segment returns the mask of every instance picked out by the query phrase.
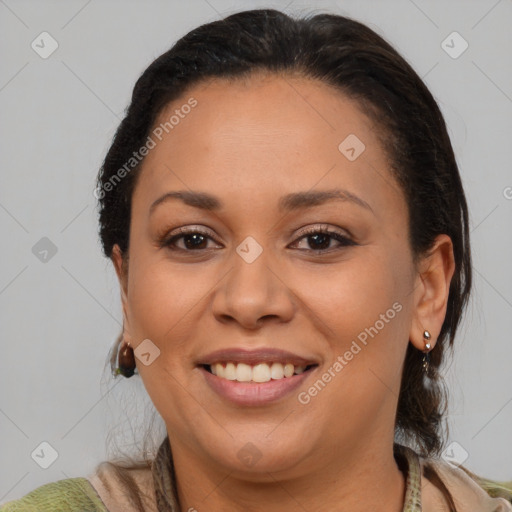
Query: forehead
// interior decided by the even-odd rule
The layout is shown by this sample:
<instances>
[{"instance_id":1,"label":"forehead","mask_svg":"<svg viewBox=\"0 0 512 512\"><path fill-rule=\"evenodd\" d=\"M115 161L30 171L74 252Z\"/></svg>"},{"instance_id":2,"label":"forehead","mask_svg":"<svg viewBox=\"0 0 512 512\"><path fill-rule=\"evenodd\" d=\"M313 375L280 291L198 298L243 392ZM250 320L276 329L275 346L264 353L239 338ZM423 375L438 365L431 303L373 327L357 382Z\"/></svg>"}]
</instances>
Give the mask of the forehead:
<instances>
[{"instance_id":1,"label":"forehead","mask_svg":"<svg viewBox=\"0 0 512 512\"><path fill-rule=\"evenodd\" d=\"M378 127L362 112L357 104L338 90L317 80L296 77L261 74L241 80L215 79L192 87L162 111L150 134L156 145L145 158L133 200L147 204L168 189L186 189L208 191L242 205L260 200L269 204L269 198L275 195L277 200L284 192L340 187L346 188L383 208L394 194L401 194L390 173L388 160L380 141Z\"/></svg>"}]
</instances>

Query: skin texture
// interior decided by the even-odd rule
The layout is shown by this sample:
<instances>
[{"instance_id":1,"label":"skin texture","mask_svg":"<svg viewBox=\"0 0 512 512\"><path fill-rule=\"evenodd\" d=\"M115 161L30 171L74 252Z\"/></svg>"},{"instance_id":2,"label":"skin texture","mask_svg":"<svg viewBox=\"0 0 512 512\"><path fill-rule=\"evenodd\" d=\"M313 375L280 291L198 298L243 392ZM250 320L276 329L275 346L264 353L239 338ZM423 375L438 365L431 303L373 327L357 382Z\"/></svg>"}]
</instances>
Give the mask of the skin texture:
<instances>
[{"instance_id":1,"label":"skin texture","mask_svg":"<svg viewBox=\"0 0 512 512\"><path fill-rule=\"evenodd\" d=\"M183 510L313 510L318 511L374 509L401 512L406 483L394 460L392 446L401 372L408 343L424 350L423 330L429 329L434 346L445 316L450 282L454 268L451 239L441 234L430 256L414 267L408 239L407 205L402 191L392 177L381 141L381 132L350 99L325 84L310 79L262 74L231 82L217 79L195 86L163 111L157 125L193 96L199 103L147 155L133 195L128 262L115 245L112 258L121 286L125 340L135 348L147 338L160 349L160 355L147 367L137 359L137 367L149 396L166 423L177 470L179 498ZM207 384L195 361L214 350L233 347L252 349L274 346L320 362L300 389L273 403L256 407L238 407L220 397ZM403 306L308 404L298 403L297 393L308 390L365 329L371 326L397 302ZM334 201L288 213L278 211L278 198L290 192L344 188L368 202L372 211L348 201ZM225 206L216 212L203 211L175 200L162 203L149 215L150 205L164 193L176 190L204 191L217 196ZM176 249L158 246L159 236L168 237L183 225L209 232L198 250L183 238L175 241ZM357 243L345 247L332 238L323 244L303 235L304 228L326 226ZM349 134L355 134L366 146L357 160L349 161L337 148ZM256 260L248 264L235 250L248 235L254 238L264 250ZM261 457L250 467L237 455L249 441Z\"/></svg>"}]
</instances>

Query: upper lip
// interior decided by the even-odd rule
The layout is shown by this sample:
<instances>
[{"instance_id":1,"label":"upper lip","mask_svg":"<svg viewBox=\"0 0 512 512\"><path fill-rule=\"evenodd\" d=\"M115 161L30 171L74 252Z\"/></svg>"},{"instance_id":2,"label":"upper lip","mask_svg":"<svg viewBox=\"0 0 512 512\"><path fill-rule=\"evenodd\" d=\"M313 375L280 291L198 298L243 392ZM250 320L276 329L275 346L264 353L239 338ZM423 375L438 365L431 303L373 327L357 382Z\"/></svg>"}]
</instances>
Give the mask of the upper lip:
<instances>
[{"instance_id":1,"label":"upper lip","mask_svg":"<svg viewBox=\"0 0 512 512\"><path fill-rule=\"evenodd\" d=\"M302 357L296 354L284 350L269 348L264 348L253 350L246 350L238 348L227 348L212 352L198 359L198 365L209 365L222 362L245 363L251 365L262 363L271 363L275 362L283 364L290 363L296 366L305 366L319 364L315 359Z\"/></svg>"}]
</instances>

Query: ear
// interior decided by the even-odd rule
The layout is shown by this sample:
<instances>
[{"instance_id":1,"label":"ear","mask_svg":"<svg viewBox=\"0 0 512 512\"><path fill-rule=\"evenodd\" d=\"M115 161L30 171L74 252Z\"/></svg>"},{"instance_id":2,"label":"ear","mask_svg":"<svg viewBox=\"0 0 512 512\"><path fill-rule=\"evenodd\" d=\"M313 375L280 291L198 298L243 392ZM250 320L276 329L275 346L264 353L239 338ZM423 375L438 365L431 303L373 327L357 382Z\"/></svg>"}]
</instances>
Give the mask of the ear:
<instances>
[{"instance_id":1,"label":"ear","mask_svg":"<svg viewBox=\"0 0 512 512\"><path fill-rule=\"evenodd\" d=\"M421 260L414 286L414 310L409 339L417 349L423 351L425 347L425 341L423 337L424 330L430 331L431 337L430 346L434 347L442 327L446 313L451 280L455 270L455 265L453 251L453 244L450 237L444 233L437 236L433 247L429 254Z\"/></svg>"},{"instance_id":2,"label":"ear","mask_svg":"<svg viewBox=\"0 0 512 512\"><path fill-rule=\"evenodd\" d=\"M128 303L128 270L127 257L123 257L122 252L118 244L114 244L112 251L112 255L111 258L119 281L121 294L121 300L123 312L123 338L129 345L133 346L130 330L129 316L128 311L129 310Z\"/></svg>"}]
</instances>

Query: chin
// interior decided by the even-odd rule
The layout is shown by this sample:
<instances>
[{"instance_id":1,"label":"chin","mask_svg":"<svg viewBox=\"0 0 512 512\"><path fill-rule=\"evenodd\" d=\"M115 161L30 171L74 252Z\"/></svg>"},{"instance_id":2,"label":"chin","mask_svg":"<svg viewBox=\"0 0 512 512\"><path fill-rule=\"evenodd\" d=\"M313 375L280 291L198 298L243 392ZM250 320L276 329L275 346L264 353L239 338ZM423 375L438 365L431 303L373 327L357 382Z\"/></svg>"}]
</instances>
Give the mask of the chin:
<instances>
[{"instance_id":1,"label":"chin","mask_svg":"<svg viewBox=\"0 0 512 512\"><path fill-rule=\"evenodd\" d=\"M305 463L309 453L314 449L305 447L301 436L284 436L272 435L265 436L259 428L258 433L248 432L244 435L235 436L226 444L216 444L209 442L207 446L209 456L219 464L234 477L238 476L252 481L265 482L269 481L269 473L300 474L300 468L304 467L304 473L311 470ZM212 453L212 445L218 448Z\"/></svg>"}]
</instances>

